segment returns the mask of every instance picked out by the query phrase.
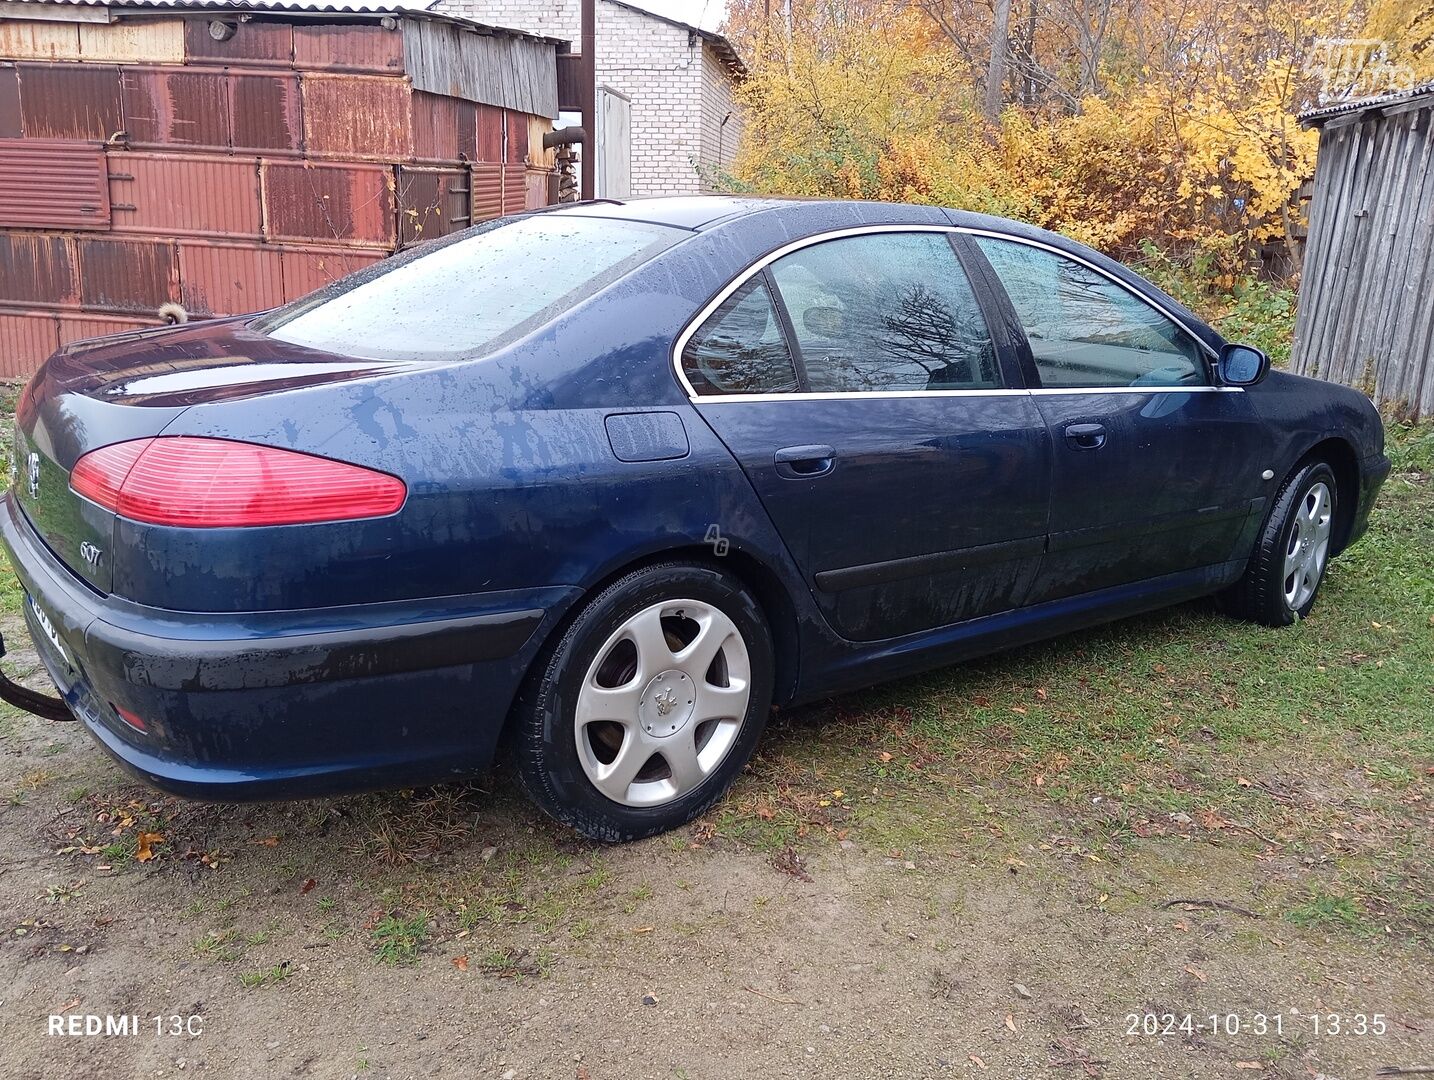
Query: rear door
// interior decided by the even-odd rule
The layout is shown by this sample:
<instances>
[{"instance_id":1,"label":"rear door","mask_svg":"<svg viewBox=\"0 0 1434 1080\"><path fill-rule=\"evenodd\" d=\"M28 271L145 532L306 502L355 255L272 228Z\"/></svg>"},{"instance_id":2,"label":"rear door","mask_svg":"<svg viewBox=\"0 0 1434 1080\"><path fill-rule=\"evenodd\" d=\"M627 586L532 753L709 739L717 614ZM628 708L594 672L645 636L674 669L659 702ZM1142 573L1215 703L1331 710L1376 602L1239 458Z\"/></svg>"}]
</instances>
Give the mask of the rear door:
<instances>
[{"instance_id":1,"label":"rear door","mask_svg":"<svg viewBox=\"0 0 1434 1080\"><path fill-rule=\"evenodd\" d=\"M1049 446L1044 421L1020 382L1013 351L992 337L980 301L947 231L888 228L800 242L771 257L718 298L701 324L679 339L682 369L700 413L737 457L807 579L823 613L840 635L857 640L885 639L1016 607L1023 602L1043 551L1049 496Z\"/></svg>"},{"instance_id":2,"label":"rear door","mask_svg":"<svg viewBox=\"0 0 1434 1080\"><path fill-rule=\"evenodd\" d=\"M994 269L1026 338L1027 377L1053 443L1053 482L1049 550L1029 600L1034 603L1213 565L1237 558L1245 525L1262 504L1260 474L1270 451L1265 430L1242 389L1213 386L1209 351L1170 316L1095 267L1038 244L995 235L977 235L976 244Z\"/></svg>"}]
</instances>

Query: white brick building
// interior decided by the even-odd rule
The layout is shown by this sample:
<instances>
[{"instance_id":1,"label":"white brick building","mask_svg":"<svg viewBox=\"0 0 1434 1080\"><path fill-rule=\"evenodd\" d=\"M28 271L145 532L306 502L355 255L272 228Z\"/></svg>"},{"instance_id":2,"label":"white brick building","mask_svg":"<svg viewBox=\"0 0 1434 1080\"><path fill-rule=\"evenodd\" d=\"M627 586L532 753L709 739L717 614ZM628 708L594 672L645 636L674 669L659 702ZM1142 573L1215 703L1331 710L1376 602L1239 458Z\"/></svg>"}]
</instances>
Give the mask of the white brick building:
<instances>
[{"instance_id":1,"label":"white brick building","mask_svg":"<svg viewBox=\"0 0 1434 1080\"><path fill-rule=\"evenodd\" d=\"M732 92L746 69L730 43L721 35L652 13L619 0L596 0L596 82L630 99L631 191L633 197L690 194L713 191L713 177L730 167L742 129ZM580 40L580 0L441 0L436 9L485 22L568 40L577 52Z\"/></svg>"}]
</instances>

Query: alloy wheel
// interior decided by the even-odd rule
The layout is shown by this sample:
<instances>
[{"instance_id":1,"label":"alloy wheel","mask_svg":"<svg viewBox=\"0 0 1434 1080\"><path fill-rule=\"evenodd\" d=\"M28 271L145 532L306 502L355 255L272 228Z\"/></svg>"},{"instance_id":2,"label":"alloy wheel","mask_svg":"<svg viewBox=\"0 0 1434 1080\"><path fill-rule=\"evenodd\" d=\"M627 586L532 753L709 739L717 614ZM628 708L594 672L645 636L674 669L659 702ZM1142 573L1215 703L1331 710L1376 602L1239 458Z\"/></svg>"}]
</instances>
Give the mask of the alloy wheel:
<instances>
[{"instance_id":1,"label":"alloy wheel","mask_svg":"<svg viewBox=\"0 0 1434 1080\"><path fill-rule=\"evenodd\" d=\"M605 797L626 806L649 807L671 802L694 789L716 770L738 739L750 701L751 667L747 645L732 619L711 603L690 599L674 599L650 605L630 617L608 636L587 670L575 706L574 731L579 759L588 778Z\"/></svg>"},{"instance_id":2,"label":"alloy wheel","mask_svg":"<svg viewBox=\"0 0 1434 1080\"><path fill-rule=\"evenodd\" d=\"M1323 482L1317 482L1307 491L1296 510L1285 552L1283 586L1285 603L1291 611L1298 611L1308 604L1318 586L1327 562L1332 528L1333 501L1329 487Z\"/></svg>"}]
</instances>

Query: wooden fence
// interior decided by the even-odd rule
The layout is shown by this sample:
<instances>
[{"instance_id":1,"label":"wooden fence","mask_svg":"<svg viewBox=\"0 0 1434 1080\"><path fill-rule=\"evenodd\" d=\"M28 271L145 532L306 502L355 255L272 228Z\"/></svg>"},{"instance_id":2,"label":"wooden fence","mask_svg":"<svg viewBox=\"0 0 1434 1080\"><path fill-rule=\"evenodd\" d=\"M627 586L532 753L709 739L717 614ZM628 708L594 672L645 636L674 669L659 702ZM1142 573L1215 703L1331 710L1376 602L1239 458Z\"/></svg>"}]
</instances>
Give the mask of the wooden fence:
<instances>
[{"instance_id":1,"label":"wooden fence","mask_svg":"<svg viewBox=\"0 0 1434 1080\"><path fill-rule=\"evenodd\" d=\"M1410 418L1434 416L1434 133L1434 84L1406 92L1306 113L1301 121L1320 129L1320 143L1298 309L1292 370L1360 388L1394 413Z\"/></svg>"}]
</instances>

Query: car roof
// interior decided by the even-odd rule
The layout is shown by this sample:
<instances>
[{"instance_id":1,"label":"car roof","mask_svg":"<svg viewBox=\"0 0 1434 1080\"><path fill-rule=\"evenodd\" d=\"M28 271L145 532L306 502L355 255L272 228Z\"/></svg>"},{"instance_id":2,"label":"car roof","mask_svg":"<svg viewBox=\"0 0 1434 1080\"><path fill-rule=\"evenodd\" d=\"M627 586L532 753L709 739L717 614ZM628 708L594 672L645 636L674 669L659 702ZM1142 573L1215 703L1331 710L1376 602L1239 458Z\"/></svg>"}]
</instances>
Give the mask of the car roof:
<instances>
[{"instance_id":1,"label":"car roof","mask_svg":"<svg viewBox=\"0 0 1434 1080\"><path fill-rule=\"evenodd\" d=\"M559 214L635 220L693 230L698 230L733 218L788 205L799 200L765 197L708 195L655 197L624 200L597 200L557 206L546 211Z\"/></svg>"},{"instance_id":2,"label":"car roof","mask_svg":"<svg viewBox=\"0 0 1434 1080\"><path fill-rule=\"evenodd\" d=\"M1063 247L1080 247L1068 239L1019 222L968 211L948 210L927 204L907 204L867 200L743 195L699 195L597 200L548 207L536 212L638 221L702 232L758 215L780 214L791 228L798 231L805 225L820 229L847 224L942 224L1041 237Z\"/></svg>"},{"instance_id":3,"label":"car roof","mask_svg":"<svg viewBox=\"0 0 1434 1080\"><path fill-rule=\"evenodd\" d=\"M1090 262L1172 311L1212 349L1219 349L1224 340L1197 314L1125 266L1099 252L1069 238L1026 223L981 213L919 204L903 204L873 201L741 195L703 195L581 202L535 211L647 222L697 232L731 229L749 233L754 228L769 244L774 237L790 239L846 227L890 224L937 225L982 231L1035 242ZM769 231L762 222L763 218L777 218Z\"/></svg>"}]
</instances>

